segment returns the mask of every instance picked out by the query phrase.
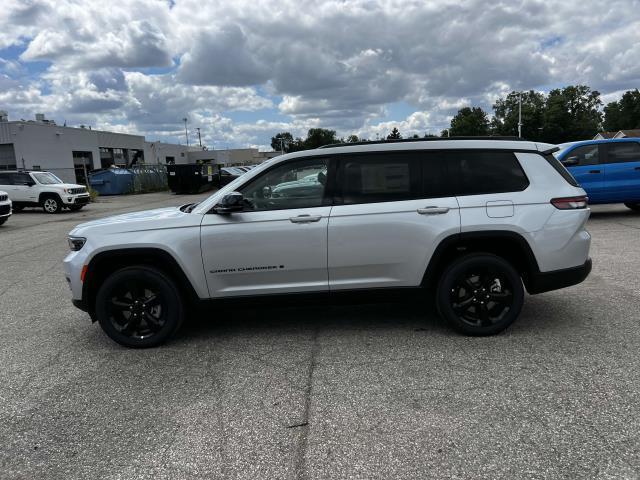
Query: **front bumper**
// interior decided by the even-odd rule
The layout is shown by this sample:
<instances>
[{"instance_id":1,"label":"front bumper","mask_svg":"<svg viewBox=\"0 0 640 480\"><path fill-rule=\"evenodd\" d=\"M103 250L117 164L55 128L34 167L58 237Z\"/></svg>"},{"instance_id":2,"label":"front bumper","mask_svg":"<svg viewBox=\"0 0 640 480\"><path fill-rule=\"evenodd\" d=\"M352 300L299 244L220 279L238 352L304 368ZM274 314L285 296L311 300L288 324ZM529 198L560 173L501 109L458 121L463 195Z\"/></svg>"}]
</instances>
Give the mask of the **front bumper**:
<instances>
[{"instance_id":1,"label":"front bumper","mask_svg":"<svg viewBox=\"0 0 640 480\"><path fill-rule=\"evenodd\" d=\"M79 195L67 195L61 196L62 200L65 205L85 205L90 202L90 198L89 194L81 194Z\"/></svg>"},{"instance_id":2,"label":"front bumper","mask_svg":"<svg viewBox=\"0 0 640 480\"><path fill-rule=\"evenodd\" d=\"M0 204L0 218L4 217L8 217L12 215L12 204L10 203L6 203L4 204Z\"/></svg>"},{"instance_id":3,"label":"front bumper","mask_svg":"<svg viewBox=\"0 0 640 480\"><path fill-rule=\"evenodd\" d=\"M529 277L526 285L528 293L533 294L537 294L559 289L578 284L586 279L592 269L592 261L589 257L586 262L582 265L575 267L547 272L537 272Z\"/></svg>"}]
</instances>

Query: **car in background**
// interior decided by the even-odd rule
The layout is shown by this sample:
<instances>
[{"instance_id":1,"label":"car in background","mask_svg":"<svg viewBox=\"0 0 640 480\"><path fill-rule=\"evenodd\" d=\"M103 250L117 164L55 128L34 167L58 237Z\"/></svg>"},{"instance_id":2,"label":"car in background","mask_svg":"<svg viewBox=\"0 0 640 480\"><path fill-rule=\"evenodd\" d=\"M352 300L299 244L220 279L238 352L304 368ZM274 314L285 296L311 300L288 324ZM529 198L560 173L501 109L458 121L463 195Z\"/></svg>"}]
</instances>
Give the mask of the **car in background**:
<instances>
[{"instance_id":1,"label":"car in background","mask_svg":"<svg viewBox=\"0 0 640 480\"><path fill-rule=\"evenodd\" d=\"M623 138L619 139L591 140L575 142L559 145L560 149L555 155L569 171L588 194L590 204L624 203L630 209L640 212L640 138Z\"/></svg>"},{"instance_id":2,"label":"car in background","mask_svg":"<svg viewBox=\"0 0 640 480\"><path fill-rule=\"evenodd\" d=\"M13 204L13 210L18 211L26 207L41 207L47 213L56 214L64 208L74 211L81 210L91 199L86 187L82 185L65 183L51 172L41 171L23 171L0 171L0 190L6 191Z\"/></svg>"},{"instance_id":3,"label":"car in background","mask_svg":"<svg viewBox=\"0 0 640 480\"><path fill-rule=\"evenodd\" d=\"M230 167L224 167L220 169L219 176L218 187L222 187L233 181L245 172L239 171Z\"/></svg>"},{"instance_id":4,"label":"car in background","mask_svg":"<svg viewBox=\"0 0 640 480\"><path fill-rule=\"evenodd\" d=\"M12 202L9 197L7 193L3 191L0 191L0 225L4 224L12 214Z\"/></svg>"}]
</instances>

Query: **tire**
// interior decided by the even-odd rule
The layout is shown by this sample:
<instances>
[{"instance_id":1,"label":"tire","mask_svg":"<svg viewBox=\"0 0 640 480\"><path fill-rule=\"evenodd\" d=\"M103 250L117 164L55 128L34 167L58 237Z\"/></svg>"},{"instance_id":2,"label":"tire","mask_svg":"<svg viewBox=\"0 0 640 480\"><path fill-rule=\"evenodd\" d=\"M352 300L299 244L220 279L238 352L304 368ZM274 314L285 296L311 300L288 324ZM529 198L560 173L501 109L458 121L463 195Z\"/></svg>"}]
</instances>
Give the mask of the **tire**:
<instances>
[{"instance_id":1,"label":"tire","mask_svg":"<svg viewBox=\"0 0 640 480\"><path fill-rule=\"evenodd\" d=\"M54 214L59 213L62 209L62 203L60 198L55 195L50 195L43 198L41 202L41 205L45 213Z\"/></svg>"},{"instance_id":2,"label":"tire","mask_svg":"<svg viewBox=\"0 0 640 480\"><path fill-rule=\"evenodd\" d=\"M441 316L456 330L466 335L475 336L484 336L497 334L511 325L520 314L524 301L524 290L520 276L510 263L496 255L480 253L466 255L454 261L445 271L440 280L436 296L436 303Z\"/></svg>"},{"instance_id":3,"label":"tire","mask_svg":"<svg viewBox=\"0 0 640 480\"><path fill-rule=\"evenodd\" d=\"M624 203L625 206L634 211L639 212L640 212L640 203Z\"/></svg>"},{"instance_id":4,"label":"tire","mask_svg":"<svg viewBox=\"0 0 640 480\"><path fill-rule=\"evenodd\" d=\"M119 270L109 276L102 284L97 294L95 309L97 319L103 330L112 340L126 347L145 348L158 346L171 337L180 327L184 319L184 307L182 298L174 281L162 271L146 266L135 266Z\"/></svg>"},{"instance_id":5,"label":"tire","mask_svg":"<svg viewBox=\"0 0 640 480\"><path fill-rule=\"evenodd\" d=\"M70 211L74 212L79 211L85 206L83 205L74 205L69 207L68 207Z\"/></svg>"},{"instance_id":6,"label":"tire","mask_svg":"<svg viewBox=\"0 0 640 480\"><path fill-rule=\"evenodd\" d=\"M0 226L4 224L8 219L10 217L2 217L4 218L0 218Z\"/></svg>"}]
</instances>

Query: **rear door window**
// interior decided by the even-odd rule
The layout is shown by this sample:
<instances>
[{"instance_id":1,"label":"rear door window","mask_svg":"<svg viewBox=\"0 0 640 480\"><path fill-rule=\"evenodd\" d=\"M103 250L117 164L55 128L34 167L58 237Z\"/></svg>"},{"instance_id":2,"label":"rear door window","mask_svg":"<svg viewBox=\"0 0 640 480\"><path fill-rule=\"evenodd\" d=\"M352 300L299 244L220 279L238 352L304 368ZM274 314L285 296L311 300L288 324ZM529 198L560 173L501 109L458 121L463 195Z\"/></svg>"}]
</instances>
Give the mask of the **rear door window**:
<instances>
[{"instance_id":1,"label":"rear door window","mask_svg":"<svg viewBox=\"0 0 640 480\"><path fill-rule=\"evenodd\" d=\"M393 152L389 153L378 153L351 155L345 156L339 159L338 180L338 188L336 201L345 205L399 201L421 198L420 171L420 165L418 157L414 154L407 152Z\"/></svg>"},{"instance_id":2,"label":"rear door window","mask_svg":"<svg viewBox=\"0 0 640 480\"><path fill-rule=\"evenodd\" d=\"M607 144L607 156L608 163L640 162L640 144L636 142L619 142Z\"/></svg>"}]
</instances>

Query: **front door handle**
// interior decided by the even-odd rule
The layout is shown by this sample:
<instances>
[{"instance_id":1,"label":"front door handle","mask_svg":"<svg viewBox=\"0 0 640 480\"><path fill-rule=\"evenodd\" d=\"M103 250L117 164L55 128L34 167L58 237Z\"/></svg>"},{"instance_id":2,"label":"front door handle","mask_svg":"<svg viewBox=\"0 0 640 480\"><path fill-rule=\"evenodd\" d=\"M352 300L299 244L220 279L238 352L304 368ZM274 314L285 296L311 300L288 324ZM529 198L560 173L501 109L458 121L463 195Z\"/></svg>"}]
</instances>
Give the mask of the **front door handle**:
<instances>
[{"instance_id":1,"label":"front door handle","mask_svg":"<svg viewBox=\"0 0 640 480\"><path fill-rule=\"evenodd\" d=\"M294 217L290 217L289 220L293 223L305 223L318 222L323 217L320 215L313 215L303 214L305 215L301 215Z\"/></svg>"},{"instance_id":2,"label":"front door handle","mask_svg":"<svg viewBox=\"0 0 640 480\"><path fill-rule=\"evenodd\" d=\"M447 213L450 209L449 207L445 207L427 206L429 207L421 208L417 209L417 213L421 214L422 215L432 215L443 214Z\"/></svg>"},{"instance_id":3,"label":"front door handle","mask_svg":"<svg viewBox=\"0 0 640 480\"><path fill-rule=\"evenodd\" d=\"M591 170L587 173L593 174L597 174L602 172L599 170Z\"/></svg>"}]
</instances>

